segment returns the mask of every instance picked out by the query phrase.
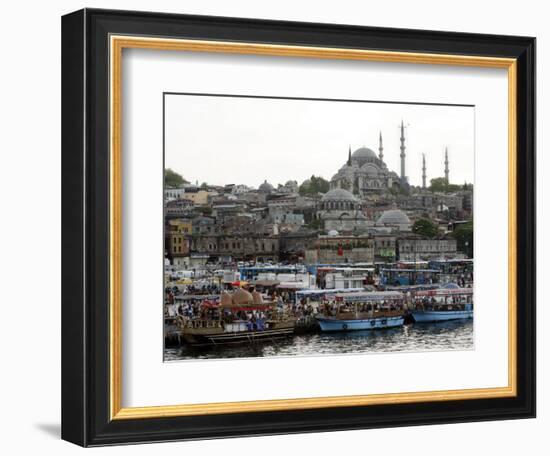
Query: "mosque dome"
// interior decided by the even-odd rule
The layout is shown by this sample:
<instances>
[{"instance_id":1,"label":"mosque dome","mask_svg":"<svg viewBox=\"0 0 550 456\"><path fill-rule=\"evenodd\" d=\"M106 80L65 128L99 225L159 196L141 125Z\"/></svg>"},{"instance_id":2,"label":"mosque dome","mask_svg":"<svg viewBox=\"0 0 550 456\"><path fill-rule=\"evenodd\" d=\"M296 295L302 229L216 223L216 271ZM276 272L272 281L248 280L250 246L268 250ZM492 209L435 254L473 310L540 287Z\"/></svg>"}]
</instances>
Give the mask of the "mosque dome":
<instances>
[{"instance_id":1,"label":"mosque dome","mask_svg":"<svg viewBox=\"0 0 550 456\"><path fill-rule=\"evenodd\" d=\"M274 187L269 183L268 183L267 180L263 181L265 182L260 185L258 190L263 193L271 193L274 191Z\"/></svg>"},{"instance_id":2,"label":"mosque dome","mask_svg":"<svg viewBox=\"0 0 550 456\"><path fill-rule=\"evenodd\" d=\"M329 230L328 233L329 236L338 236L339 234L337 230Z\"/></svg>"},{"instance_id":3,"label":"mosque dome","mask_svg":"<svg viewBox=\"0 0 550 456\"><path fill-rule=\"evenodd\" d=\"M384 225L407 225L411 223L409 218L406 213L401 210L397 209L390 210L384 211L377 221L377 224Z\"/></svg>"},{"instance_id":4,"label":"mosque dome","mask_svg":"<svg viewBox=\"0 0 550 456\"><path fill-rule=\"evenodd\" d=\"M352 193L347 190L339 188L336 188L329 191L323 195L322 200L323 202L330 201L349 201L356 202L356 197Z\"/></svg>"},{"instance_id":5,"label":"mosque dome","mask_svg":"<svg viewBox=\"0 0 550 456\"><path fill-rule=\"evenodd\" d=\"M361 147L354 151L352 155L352 159L364 159L377 158L377 157L376 153L372 150L368 148L364 147Z\"/></svg>"}]
</instances>

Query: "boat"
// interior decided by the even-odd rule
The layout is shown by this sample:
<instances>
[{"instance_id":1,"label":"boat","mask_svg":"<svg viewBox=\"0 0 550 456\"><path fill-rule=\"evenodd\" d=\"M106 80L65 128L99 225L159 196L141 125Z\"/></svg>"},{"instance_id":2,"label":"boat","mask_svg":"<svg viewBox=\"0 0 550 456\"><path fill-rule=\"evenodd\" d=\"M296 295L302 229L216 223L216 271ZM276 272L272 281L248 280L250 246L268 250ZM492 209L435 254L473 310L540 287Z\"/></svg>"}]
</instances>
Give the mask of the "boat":
<instances>
[{"instance_id":1,"label":"boat","mask_svg":"<svg viewBox=\"0 0 550 456\"><path fill-rule=\"evenodd\" d=\"M180 318L181 334L186 343L195 346L252 343L264 341L271 341L291 336L294 332L296 318L286 313L278 307L276 302L264 302L261 294L256 291L250 292L238 287L233 293L223 292L220 296L219 302L204 302L201 306L201 316L194 318Z\"/></svg>"},{"instance_id":2,"label":"boat","mask_svg":"<svg viewBox=\"0 0 550 456\"><path fill-rule=\"evenodd\" d=\"M432 290L427 290L411 292L411 313L415 321L419 323L424 322L431 322L455 320L469 319L473 318L473 288L451 288L449 287Z\"/></svg>"},{"instance_id":3,"label":"boat","mask_svg":"<svg viewBox=\"0 0 550 456\"><path fill-rule=\"evenodd\" d=\"M365 292L346 293L336 294L333 301L326 302L322 307L322 311L316 317L322 332L334 332L379 329L396 327L404 325L405 310L403 293L394 291L363 291Z\"/></svg>"}]
</instances>

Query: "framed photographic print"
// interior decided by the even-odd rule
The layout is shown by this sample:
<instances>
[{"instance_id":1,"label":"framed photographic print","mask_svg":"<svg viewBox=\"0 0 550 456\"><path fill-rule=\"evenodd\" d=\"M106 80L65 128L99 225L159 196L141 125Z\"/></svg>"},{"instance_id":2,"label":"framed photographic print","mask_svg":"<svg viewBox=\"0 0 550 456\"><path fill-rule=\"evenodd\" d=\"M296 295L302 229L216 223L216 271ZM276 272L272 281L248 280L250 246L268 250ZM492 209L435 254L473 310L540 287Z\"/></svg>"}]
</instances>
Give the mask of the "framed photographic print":
<instances>
[{"instance_id":1,"label":"framed photographic print","mask_svg":"<svg viewBox=\"0 0 550 456\"><path fill-rule=\"evenodd\" d=\"M62 301L62 438L83 446L535 417L535 38L87 9L62 17L63 272Z\"/></svg>"}]
</instances>

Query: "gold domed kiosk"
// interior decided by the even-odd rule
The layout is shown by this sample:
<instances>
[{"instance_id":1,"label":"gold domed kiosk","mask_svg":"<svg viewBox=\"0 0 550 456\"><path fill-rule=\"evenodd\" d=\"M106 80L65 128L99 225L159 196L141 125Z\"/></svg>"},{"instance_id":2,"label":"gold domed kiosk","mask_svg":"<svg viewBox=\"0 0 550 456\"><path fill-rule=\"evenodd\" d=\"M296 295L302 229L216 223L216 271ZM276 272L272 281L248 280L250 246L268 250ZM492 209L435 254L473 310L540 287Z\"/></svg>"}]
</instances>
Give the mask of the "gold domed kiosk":
<instances>
[{"instance_id":1,"label":"gold domed kiosk","mask_svg":"<svg viewBox=\"0 0 550 456\"><path fill-rule=\"evenodd\" d=\"M237 288L237 290L233 292L232 299L232 304L235 306L245 306L253 304L253 298L252 294L245 290L241 288Z\"/></svg>"},{"instance_id":2,"label":"gold domed kiosk","mask_svg":"<svg viewBox=\"0 0 550 456\"><path fill-rule=\"evenodd\" d=\"M253 304L258 305L262 305L264 304L263 297L261 293L257 291L253 291L252 294L253 300Z\"/></svg>"},{"instance_id":3,"label":"gold domed kiosk","mask_svg":"<svg viewBox=\"0 0 550 456\"><path fill-rule=\"evenodd\" d=\"M233 305L232 304L232 296L226 291L222 291L221 295L220 296L220 302L221 306L225 307Z\"/></svg>"}]
</instances>

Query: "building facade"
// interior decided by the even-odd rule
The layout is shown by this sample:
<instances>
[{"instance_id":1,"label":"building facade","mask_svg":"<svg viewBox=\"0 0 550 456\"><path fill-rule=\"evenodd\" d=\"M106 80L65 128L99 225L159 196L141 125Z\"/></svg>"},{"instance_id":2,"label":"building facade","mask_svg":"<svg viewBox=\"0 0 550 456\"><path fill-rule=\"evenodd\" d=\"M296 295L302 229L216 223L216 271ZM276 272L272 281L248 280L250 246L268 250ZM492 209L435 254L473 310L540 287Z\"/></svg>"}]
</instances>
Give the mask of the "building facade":
<instances>
[{"instance_id":1,"label":"building facade","mask_svg":"<svg viewBox=\"0 0 550 456\"><path fill-rule=\"evenodd\" d=\"M449 238L435 239L407 238L399 238L397 241L397 259L404 261L415 261L435 259L448 259L461 257L457 251L457 243L456 239Z\"/></svg>"},{"instance_id":2,"label":"building facade","mask_svg":"<svg viewBox=\"0 0 550 456\"><path fill-rule=\"evenodd\" d=\"M314 248L306 251L305 259L307 263L326 263L330 264L347 263L372 263L374 260L374 241L372 237L368 236L330 236L320 235Z\"/></svg>"}]
</instances>

